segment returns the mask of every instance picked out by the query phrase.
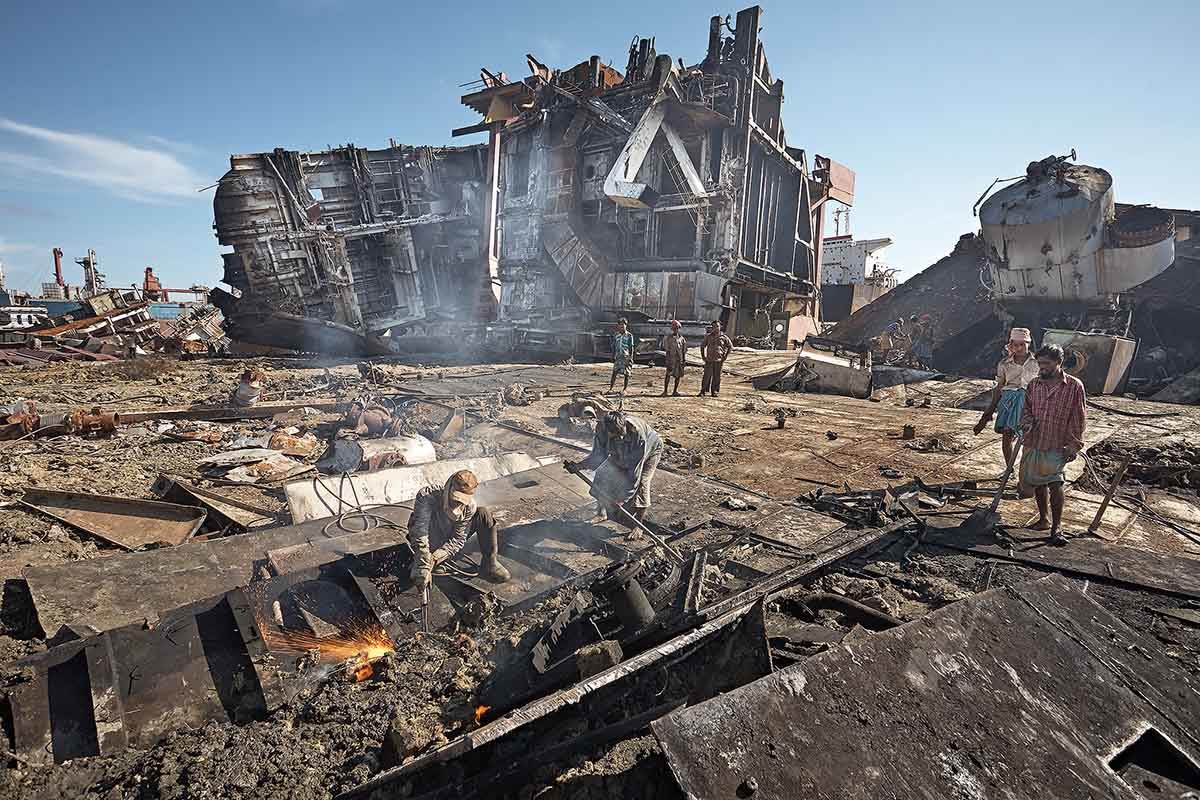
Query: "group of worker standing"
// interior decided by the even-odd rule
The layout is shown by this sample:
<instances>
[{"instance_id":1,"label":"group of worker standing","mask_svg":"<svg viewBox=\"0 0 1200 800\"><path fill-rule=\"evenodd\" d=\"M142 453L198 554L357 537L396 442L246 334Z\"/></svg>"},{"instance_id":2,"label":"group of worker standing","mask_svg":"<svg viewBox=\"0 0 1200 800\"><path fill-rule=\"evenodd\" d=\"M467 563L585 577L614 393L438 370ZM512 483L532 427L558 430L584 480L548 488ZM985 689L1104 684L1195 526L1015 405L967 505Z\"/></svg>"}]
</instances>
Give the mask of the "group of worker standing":
<instances>
[{"instance_id":1,"label":"group of worker standing","mask_svg":"<svg viewBox=\"0 0 1200 800\"><path fill-rule=\"evenodd\" d=\"M700 345L700 354L704 364L699 396L719 396L723 365L733 348L732 340L722 332L720 321L713 321L708 325L705 336ZM680 396L679 384L685 372L688 344L681 331L680 321L671 320L671 334L664 338L663 346L667 357L662 396L676 396ZM613 337L613 365L609 390L613 390L618 376L623 376L623 391L627 390L634 355L635 339L628 329L628 321L622 317L617 323L617 330Z\"/></svg>"}]
</instances>

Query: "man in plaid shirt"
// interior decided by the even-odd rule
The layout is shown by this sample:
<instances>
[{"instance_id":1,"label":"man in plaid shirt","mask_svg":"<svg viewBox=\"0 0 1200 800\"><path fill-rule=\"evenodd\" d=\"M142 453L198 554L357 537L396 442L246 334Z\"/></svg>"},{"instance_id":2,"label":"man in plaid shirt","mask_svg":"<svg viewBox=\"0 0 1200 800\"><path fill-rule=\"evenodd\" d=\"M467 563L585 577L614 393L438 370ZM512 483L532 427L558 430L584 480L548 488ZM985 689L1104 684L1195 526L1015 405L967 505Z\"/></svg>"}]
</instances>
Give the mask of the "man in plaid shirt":
<instances>
[{"instance_id":1,"label":"man in plaid shirt","mask_svg":"<svg viewBox=\"0 0 1200 800\"><path fill-rule=\"evenodd\" d=\"M1059 530L1064 501L1065 466L1076 458L1083 447L1083 436L1086 423L1086 394L1082 383L1075 377L1064 372L1062 366L1064 355L1061 346L1044 345L1036 354L1040 374L1028 384L1021 422L1024 433L1024 448L1020 468L1020 490L1023 497L1035 495L1040 517L1033 527L1037 530L1049 530L1051 542L1057 544L1066 543Z\"/></svg>"}]
</instances>

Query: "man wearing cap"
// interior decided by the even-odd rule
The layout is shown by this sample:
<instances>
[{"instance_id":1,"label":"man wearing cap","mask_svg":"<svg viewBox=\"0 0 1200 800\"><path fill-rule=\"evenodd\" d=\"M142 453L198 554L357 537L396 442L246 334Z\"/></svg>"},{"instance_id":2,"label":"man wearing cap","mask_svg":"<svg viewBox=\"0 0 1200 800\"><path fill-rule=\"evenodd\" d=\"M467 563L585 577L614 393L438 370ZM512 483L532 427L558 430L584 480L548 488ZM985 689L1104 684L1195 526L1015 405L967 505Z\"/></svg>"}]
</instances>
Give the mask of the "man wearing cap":
<instances>
[{"instance_id":1,"label":"man wearing cap","mask_svg":"<svg viewBox=\"0 0 1200 800\"><path fill-rule=\"evenodd\" d=\"M975 435L981 433L998 409L994 430L1002 435L1002 444L1006 465L1013 461L1013 447L1020 424L1028 384L1038 376L1039 369L1037 360L1030 351L1031 335L1028 328L1013 328L1010 333L1006 356L999 362L996 375L996 385L992 392L990 404L974 428Z\"/></svg>"},{"instance_id":2,"label":"man wearing cap","mask_svg":"<svg viewBox=\"0 0 1200 800\"><path fill-rule=\"evenodd\" d=\"M663 444L660 436L645 420L619 411L610 411L596 428L592 451L588 457L578 462L564 462L564 468L573 472L583 469L596 469L596 475L589 493L598 500L602 515L619 522L626 522L618 508L623 508L640 522L651 504L651 484L662 454Z\"/></svg>"},{"instance_id":3,"label":"man wearing cap","mask_svg":"<svg viewBox=\"0 0 1200 800\"><path fill-rule=\"evenodd\" d=\"M666 355L666 370L662 395L667 397L669 381L673 378L674 382L673 396L680 396L679 389L679 384L684 372L687 346L686 340L681 333L681 323L677 320L672 320L670 324L672 333L664 339L664 347Z\"/></svg>"},{"instance_id":4,"label":"man wearing cap","mask_svg":"<svg viewBox=\"0 0 1200 800\"><path fill-rule=\"evenodd\" d=\"M414 553L411 576L416 585L425 586L430 582L434 567L457 555L472 534L477 534L482 558L480 575L490 581L500 583L509 580L510 573L498 560L498 523L488 508L476 506L475 494L479 479L469 470L460 470L452 475L442 487L428 486L418 491L408 525L408 541Z\"/></svg>"}]
</instances>

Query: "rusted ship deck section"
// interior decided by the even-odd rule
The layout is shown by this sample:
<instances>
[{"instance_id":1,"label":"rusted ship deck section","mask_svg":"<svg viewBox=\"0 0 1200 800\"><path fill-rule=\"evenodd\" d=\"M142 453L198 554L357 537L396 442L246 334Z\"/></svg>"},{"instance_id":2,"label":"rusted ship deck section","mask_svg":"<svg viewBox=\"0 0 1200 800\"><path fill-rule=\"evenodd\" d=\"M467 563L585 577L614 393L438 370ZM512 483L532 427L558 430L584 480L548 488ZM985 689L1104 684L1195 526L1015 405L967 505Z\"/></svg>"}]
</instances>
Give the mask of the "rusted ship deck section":
<instances>
[{"instance_id":1,"label":"rusted ship deck section","mask_svg":"<svg viewBox=\"0 0 1200 800\"><path fill-rule=\"evenodd\" d=\"M470 295L478 283L473 273L478 257L485 174L484 148L419 147L394 144L375 150L348 145L328 151L306 153L279 149L269 153L232 156L230 170L221 180L213 206L218 240L234 249L224 256L224 280L239 296L217 289L212 299L224 311L231 336L251 343L322 352L388 352L387 342L379 338L394 328L465 315L475 308Z\"/></svg>"}]
</instances>

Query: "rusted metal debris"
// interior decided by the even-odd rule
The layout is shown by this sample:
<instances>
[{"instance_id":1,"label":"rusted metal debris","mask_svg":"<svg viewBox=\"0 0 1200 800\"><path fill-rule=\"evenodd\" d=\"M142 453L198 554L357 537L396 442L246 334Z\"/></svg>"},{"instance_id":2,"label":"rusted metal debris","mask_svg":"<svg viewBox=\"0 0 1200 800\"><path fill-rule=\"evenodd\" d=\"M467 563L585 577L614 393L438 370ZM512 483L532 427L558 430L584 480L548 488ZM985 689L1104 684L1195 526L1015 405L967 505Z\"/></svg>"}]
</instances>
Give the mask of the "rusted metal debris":
<instances>
[{"instance_id":1,"label":"rusted metal debris","mask_svg":"<svg viewBox=\"0 0 1200 800\"><path fill-rule=\"evenodd\" d=\"M339 796L339 800L368 796L373 791L402 782L411 782L414 794L431 799L491 797L500 787L522 779L553 745L566 745L557 751L567 755L581 746L579 741L563 742L564 731L577 730L581 722L593 718L605 726L607 737L591 737L597 743L630 735L682 702L695 702L770 673L771 665L761 604L734 611L643 652L570 687L533 701L517 710L404 765L387 770L362 785ZM674 691L680 696L645 713L631 713L623 699L661 684L660 672L668 668L678 681Z\"/></svg>"},{"instance_id":2,"label":"rusted metal debris","mask_svg":"<svg viewBox=\"0 0 1200 800\"><path fill-rule=\"evenodd\" d=\"M160 475L149 491L162 501L185 506L202 507L208 512L201 530L227 533L236 533L276 522L278 514L217 492L194 485L182 480Z\"/></svg>"},{"instance_id":3,"label":"rusted metal debris","mask_svg":"<svg viewBox=\"0 0 1200 800\"><path fill-rule=\"evenodd\" d=\"M22 498L22 504L128 550L135 550L150 546L172 546L180 544L196 533L205 521L206 513L203 508L129 498L27 488Z\"/></svg>"},{"instance_id":4,"label":"rusted metal debris","mask_svg":"<svg viewBox=\"0 0 1200 800\"><path fill-rule=\"evenodd\" d=\"M155 319L145 295L109 288L79 300L77 309L29 328L0 331L0 365L19 366L68 361L112 361L155 352L215 353L227 347L220 311L211 306L195 306L171 321Z\"/></svg>"},{"instance_id":5,"label":"rusted metal debris","mask_svg":"<svg viewBox=\"0 0 1200 800\"><path fill-rule=\"evenodd\" d=\"M303 666L309 650L327 651L335 662L353 656L355 675L368 673L358 650L389 649L392 637L402 634L404 623L380 598L369 577L389 568L387 557L367 562L352 556L331 565L299 571L177 608L147 621L71 641L18 662L33 673L33 680L17 686L11 694L16 752L32 763L58 763L73 758L114 753L128 746L146 748L182 724L197 725L213 719L242 723L263 717L286 700L287 683Z\"/></svg>"},{"instance_id":6,"label":"rusted metal debris","mask_svg":"<svg viewBox=\"0 0 1200 800\"><path fill-rule=\"evenodd\" d=\"M214 406L195 406L183 408L161 408L120 413L122 424L132 424L149 420L172 420L177 419L203 421L218 421L269 418L279 414L306 408L319 412L340 412L348 408L349 403L325 398L303 398L288 402L260 403L252 407Z\"/></svg>"},{"instance_id":7,"label":"rusted metal debris","mask_svg":"<svg viewBox=\"0 0 1200 800\"><path fill-rule=\"evenodd\" d=\"M90 410L78 409L69 413L40 413L32 401L18 401L0 409L0 439L15 439L33 436L85 435L94 434L107 436L115 433L121 422L119 413L94 407Z\"/></svg>"}]
</instances>

